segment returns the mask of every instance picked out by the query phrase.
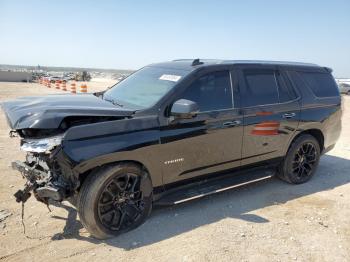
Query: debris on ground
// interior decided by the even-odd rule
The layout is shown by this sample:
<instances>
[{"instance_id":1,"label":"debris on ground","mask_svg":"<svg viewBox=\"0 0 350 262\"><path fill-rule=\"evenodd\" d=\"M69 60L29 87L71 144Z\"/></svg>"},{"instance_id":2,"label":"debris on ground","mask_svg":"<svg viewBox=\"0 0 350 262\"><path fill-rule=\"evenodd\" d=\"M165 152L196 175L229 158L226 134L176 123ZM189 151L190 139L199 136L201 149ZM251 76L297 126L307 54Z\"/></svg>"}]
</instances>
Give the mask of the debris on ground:
<instances>
[{"instance_id":1,"label":"debris on ground","mask_svg":"<svg viewBox=\"0 0 350 262\"><path fill-rule=\"evenodd\" d=\"M328 228L328 227L329 226L322 221L317 222L322 226Z\"/></svg>"},{"instance_id":2,"label":"debris on ground","mask_svg":"<svg viewBox=\"0 0 350 262\"><path fill-rule=\"evenodd\" d=\"M3 209L1 210L0 211L0 222L4 221L7 217L11 216L12 214L10 211Z\"/></svg>"}]
</instances>

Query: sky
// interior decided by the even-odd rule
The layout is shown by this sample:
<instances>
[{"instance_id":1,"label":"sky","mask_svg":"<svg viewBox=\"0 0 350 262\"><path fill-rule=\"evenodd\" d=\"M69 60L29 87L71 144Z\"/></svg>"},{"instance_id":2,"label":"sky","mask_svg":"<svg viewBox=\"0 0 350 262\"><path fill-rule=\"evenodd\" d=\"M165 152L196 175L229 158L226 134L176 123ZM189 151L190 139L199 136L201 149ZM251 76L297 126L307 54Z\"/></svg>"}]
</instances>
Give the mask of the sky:
<instances>
[{"instance_id":1,"label":"sky","mask_svg":"<svg viewBox=\"0 0 350 262\"><path fill-rule=\"evenodd\" d=\"M151 63L183 58L252 59L310 62L333 68L335 77L350 77L350 0L303 0L278 1L272 0L219 1L215 0L150 0L146 1L136 0L131 1L83 0L36 1L0 0L0 64L88 67L95 68L136 69Z\"/></svg>"}]
</instances>

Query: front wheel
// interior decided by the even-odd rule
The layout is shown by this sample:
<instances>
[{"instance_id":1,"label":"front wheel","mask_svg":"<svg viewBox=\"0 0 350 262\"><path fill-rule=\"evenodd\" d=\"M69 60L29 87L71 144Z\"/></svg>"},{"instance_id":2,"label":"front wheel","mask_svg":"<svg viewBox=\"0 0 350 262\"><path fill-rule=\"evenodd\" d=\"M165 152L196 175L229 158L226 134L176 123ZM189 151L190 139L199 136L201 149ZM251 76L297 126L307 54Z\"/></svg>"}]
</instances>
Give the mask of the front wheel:
<instances>
[{"instance_id":1,"label":"front wheel","mask_svg":"<svg viewBox=\"0 0 350 262\"><path fill-rule=\"evenodd\" d=\"M100 239L104 239L115 236L135 228L143 223L151 212L152 206L152 184L148 174L141 169L136 165L128 163L122 163L117 165L103 167L95 172L91 173L84 182L78 196L77 207L81 223L93 236Z\"/></svg>"},{"instance_id":2,"label":"front wheel","mask_svg":"<svg viewBox=\"0 0 350 262\"><path fill-rule=\"evenodd\" d=\"M320 156L320 146L317 140L311 135L306 134L299 137L294 141L292 143L283 162L281 164L280 169L278 173L278 177L287 182L294 184L299 184L304 183L311 179L315 172L317 168L319 162Z\"/></svg>"}]
</instances>

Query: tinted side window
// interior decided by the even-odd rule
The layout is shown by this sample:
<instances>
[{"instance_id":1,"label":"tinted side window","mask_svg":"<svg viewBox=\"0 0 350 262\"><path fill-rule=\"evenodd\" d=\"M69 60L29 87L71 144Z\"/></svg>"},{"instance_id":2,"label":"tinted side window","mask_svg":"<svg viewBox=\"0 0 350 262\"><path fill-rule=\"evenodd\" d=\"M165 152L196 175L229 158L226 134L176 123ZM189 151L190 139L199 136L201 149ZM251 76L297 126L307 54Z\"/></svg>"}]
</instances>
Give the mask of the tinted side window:
<instances>
[{"instance_id":1,"label":"tinted side window","mask_svg":"<svg viewBox=\"0 0 350 262\"><path fill-rule=\"evenodd\" d=\"M307 85L317 97L326 97L339 96L339 92L336 84L333 78L330 73L312 72L298 72L299 75L304 81Z\"/></svg>"},{"instance_id":2,"label":"tinted side window","mask_svg":"<svg viewBox=\"0 0 350 262\"><path fill-rule=\"evenodd\" d=\"M278 72L276 72L278 85L279 89L279 102L281 103L296 99L297 97L297 95L291 86L290 82L284 76Z\"/></svg>"},{"instance_id":3,"label":"tinted side window","mask_svg":"<svg viewBox=\"0 0 350 262\"><path fill-rule=\"evenodd\" d=\"M232 108L232 97L229 71L218 71L203 76L194 81L186 90L182 97L182 98L194 101L198 104L200 111L210 111L224 109Z\"/></svg>"},{"instance_id":4,"label":"tinted side window","mask_svg":"<svg viewBox=\"0 0 350 262\"><path fill-rule=\"evenodd\" d=\"M245 106L251 106L269 104L273 104L278 103L278 89L275 76L275 72L272 70L244 70L244 76L246 83L247 90L244 95L244 102Z\"/></svg>"}]
</instances>

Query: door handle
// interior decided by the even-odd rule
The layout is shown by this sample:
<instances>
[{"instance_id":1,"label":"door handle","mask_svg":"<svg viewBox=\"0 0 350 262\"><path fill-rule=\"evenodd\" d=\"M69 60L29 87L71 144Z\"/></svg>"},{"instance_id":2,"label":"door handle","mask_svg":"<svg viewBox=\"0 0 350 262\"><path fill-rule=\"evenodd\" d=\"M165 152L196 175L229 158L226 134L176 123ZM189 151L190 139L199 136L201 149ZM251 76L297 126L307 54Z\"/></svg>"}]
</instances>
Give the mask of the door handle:
<instances>
[{"instance_id":1,"label":"door handle","mask_svg":"<svg viewBox=\"0 0 350 262\"><path fill-rule=\"evenodd\" d=\"M235 121L230 121L223 123L223 126L226 127L231 127L239 125L241 122L240 120L233 120Z\"/></svg>"},{"instance_id":2,"label":"door handle","mask_svg":"<svg viewBox=\"0 0 350 262\"><path fill-rule=\"evenodd\" d=\"M295 117L297 115L294 113L285 113L284 115L283 113L283 118L288 119Z\"/></svg>"}]
</instances>

